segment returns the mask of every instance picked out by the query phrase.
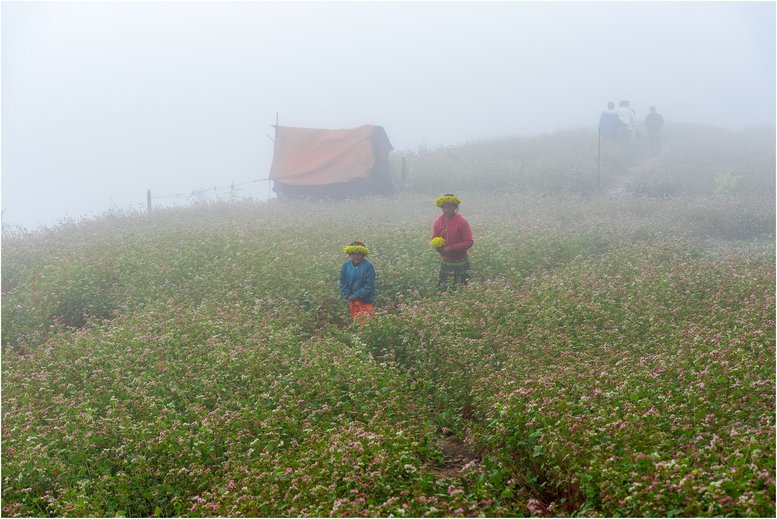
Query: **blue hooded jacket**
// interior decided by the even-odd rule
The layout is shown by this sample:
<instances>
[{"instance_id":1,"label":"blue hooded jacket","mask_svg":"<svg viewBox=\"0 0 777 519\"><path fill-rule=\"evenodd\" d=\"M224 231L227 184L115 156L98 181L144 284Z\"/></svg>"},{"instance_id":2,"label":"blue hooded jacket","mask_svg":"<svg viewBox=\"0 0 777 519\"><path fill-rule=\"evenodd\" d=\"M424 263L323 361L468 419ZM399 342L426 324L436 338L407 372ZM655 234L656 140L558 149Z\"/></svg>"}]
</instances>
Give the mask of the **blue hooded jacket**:
<instances>
[{"instance_id":1,"label":"blue hooded jacket","mask_svg":"<svg viewBox=\"0 0 777 519\"><path fill-rule=\"evenodd\" d=\"M340 290L344 298L348 299L352 294L362 303L370 304L374 302L375 294L375 270L373 265L365 258L356 267L350 259L341 266L339 285Z\"/></svg>"}]
</instances>

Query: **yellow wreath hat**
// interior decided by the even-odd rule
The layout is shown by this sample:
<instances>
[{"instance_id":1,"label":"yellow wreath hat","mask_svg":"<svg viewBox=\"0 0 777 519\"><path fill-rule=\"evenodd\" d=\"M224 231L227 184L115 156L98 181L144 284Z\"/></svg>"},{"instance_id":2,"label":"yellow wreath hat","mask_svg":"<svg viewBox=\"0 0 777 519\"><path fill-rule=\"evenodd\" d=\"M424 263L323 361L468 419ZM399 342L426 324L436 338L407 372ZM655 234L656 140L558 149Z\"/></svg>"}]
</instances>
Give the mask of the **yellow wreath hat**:
<instances>
[{"instance_id":1,"label":"yellow wreath hat","mask_svg":"<svg viewBox=\"0 0 777 519\"><path fill-rule=\"evenodd\" d=\"M366 258L370 253L369 249L363 245L352 245L346 246L343 250L346 254L351 255L349 254L354 253L363 254Z\"/></svg>"},{"instance_id":2,"label":"yellow wreath hat","mask_svg":"<svg viewBox=\"0 0 777 519\"><path fill-rule=\"evenodd\" d=\"M435 199L435 203L437 207L441 207L444 204L452 204L458 207L461 202L459 198L455 195L447 194L448 195L441 196Z\"/></svg>"}]
</instances>

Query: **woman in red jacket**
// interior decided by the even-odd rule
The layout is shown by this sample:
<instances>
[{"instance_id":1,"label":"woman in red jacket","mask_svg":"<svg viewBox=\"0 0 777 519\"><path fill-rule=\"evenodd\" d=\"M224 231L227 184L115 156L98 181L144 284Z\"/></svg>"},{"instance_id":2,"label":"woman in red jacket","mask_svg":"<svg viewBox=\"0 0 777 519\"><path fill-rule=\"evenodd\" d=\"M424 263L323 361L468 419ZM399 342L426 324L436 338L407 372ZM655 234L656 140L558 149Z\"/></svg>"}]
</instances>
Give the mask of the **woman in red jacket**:
<instances>
[{"instance_id":1,"label":"woman in red jacket","mask_svg":"<svg viewBox=\"0 0 777 519\"><path fill-rule=\"evenodd\" d=\"M474 243L473 237L470 226L467 220L457 212L461 200L453 194L447 194L435 199L436 206L441 208L443 214L436 220L433 226L432 242L442 259L438 282L438 287L445 288L448 284L451 277L453 284L466 284L469 278L470 265L467 256L467 251Z\"/></svg>"}]
</instances>

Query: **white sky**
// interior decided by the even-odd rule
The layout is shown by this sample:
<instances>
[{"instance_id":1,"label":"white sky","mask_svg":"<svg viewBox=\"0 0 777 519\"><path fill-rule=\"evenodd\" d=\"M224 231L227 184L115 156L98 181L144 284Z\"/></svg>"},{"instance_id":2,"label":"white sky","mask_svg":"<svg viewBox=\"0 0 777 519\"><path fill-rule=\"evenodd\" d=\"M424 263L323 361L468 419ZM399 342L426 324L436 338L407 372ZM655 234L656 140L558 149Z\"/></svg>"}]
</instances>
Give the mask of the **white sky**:
<instances>
[{"instance_id":1,"label":"white sky","mask_svg":"<svg viewBox=\"0 0 777 519\"><path fill-rule=\"evenodd\" d=\"M454 144L474 139L543 133L570 127L594 127L607 100L629 99L640 117L654 104L668 121L699 122L737 129L752 125L775 124L775 2L313 2L1 2L2 222L31 228L67 217L91 216L112 208L144 208L147 188L155 195L174 194L266 178L272 158L271 126L278 112L281 125L345 129L371 123L384 126L395 149L412 149L421 145ZM269 191L266 182L247 185L241 194L264 198Z\"/></svg>"}]
</instances>

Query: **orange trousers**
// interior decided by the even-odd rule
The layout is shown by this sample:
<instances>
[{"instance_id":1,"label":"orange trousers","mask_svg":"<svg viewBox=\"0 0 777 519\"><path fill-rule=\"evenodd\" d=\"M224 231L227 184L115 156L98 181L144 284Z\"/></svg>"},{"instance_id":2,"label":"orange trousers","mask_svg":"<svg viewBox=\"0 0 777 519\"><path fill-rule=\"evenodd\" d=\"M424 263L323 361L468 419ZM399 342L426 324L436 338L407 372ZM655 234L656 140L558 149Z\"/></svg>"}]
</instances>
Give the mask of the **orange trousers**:
<instances>
[{"instance_id":1,"label":"orange trousers","mask_svg":"<svg viewBox=\"0 0 777 519\"><path fill-rule=\"evenodd\" d=\"M361 301L357 300L350 303L350 311L354 324L361 325L365 320L374 316L374 309L373 304L362 303Z\"/></svg>"}]
</instances>

